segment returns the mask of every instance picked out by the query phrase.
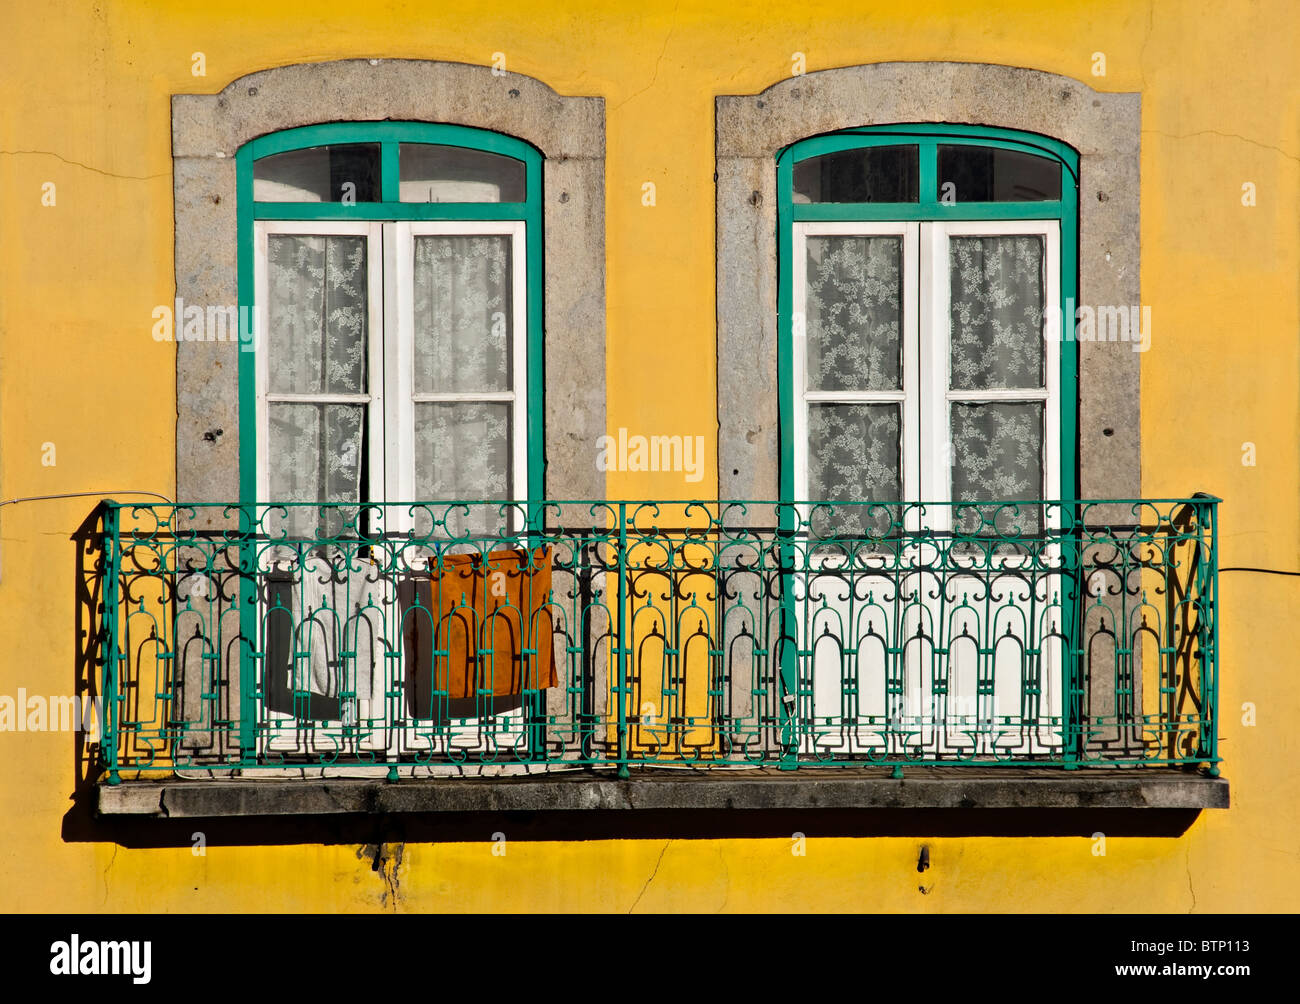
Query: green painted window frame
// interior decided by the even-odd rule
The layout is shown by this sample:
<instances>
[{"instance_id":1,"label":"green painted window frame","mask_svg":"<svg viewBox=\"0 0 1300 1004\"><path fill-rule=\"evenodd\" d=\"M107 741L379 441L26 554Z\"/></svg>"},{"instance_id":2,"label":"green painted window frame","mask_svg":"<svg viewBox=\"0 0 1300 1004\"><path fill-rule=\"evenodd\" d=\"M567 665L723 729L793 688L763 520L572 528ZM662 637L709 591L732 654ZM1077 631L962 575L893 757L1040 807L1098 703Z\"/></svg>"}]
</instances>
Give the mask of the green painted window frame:
<instances>
[{"instance_id":1,"label":"green painted window frame","mask_svg":"<svg viewBox=\"0 0 1300 1004\"><path fill-rule=\"evenodd\" d=\"M1060 299L1063 311L1078 300L1079 152L1064 142L1030 132L994 127L932 123L928 124L895 124L849 129L802 139L777 151L778 365L779 487L781 502L805 502L794 498L793 385L793 224L806 221L902 222L1054 220L1060 224ZM795 204L793 200L793 165L823 154L877 146L918 145L918 202L903 202ZM941 203L938 190L938 147L960 145L1002 148L1056 160L1063 167L1060 201ZM1079 372L1077 341L1062 336L1060 356L1060 496L1063 501L1076 499L1079 480L1078 426ZM1063 667L1063 722L1067 770L1080 759L1079 713L1067 658ZM788 644L778 662L783 694L798 694L797 655ZM788 705L782 705L783 769L792 768L799 754L791 738L795 721ZM781 602L783 624L797 624L793 597L784 589ZM1077 600L1067 582L1063 607L1071 635ZM781 532L791 536L796 528L790 507L782 507ZM783 545L782 564L795 567L792 545ZM1063 317L1059 332L1073 332L1073 317ZM1078 639L1067 636L1068 651L1075 651Z\"/></svg>"},{"instance_id":2,"label":"green painted window frame","mask_svg":"<svg viewBox=\"0 0 1300 1004\"><path fill-rule=\"evenodd\" d=\"M519 138L472 127L433 123L386 121L355 121L304 126L255 137L236 151L238 300L240 307L256 312L254 226L258 220L453 221L507 220L524 222L528 266L526 315L528 475L526 493L529 525L535 525L540 518L544 479L544 328L543 155L537 148ZM366 203L258 203L253 200L255 161L283 152L325 145L377 142L380 147L381 201ZM525 165L525 201L512 203L403 203L399 197L399 144L426 143L469 148L512 157ZM255 532L250 518L256 507L276 500L257 498L256 353L239 352L239 464L240 519L244 533ZM240 586L240 620L245 642L241 664L241 750L244 756L257 755L258 696L254 684L258 651L255 583L245 577Z\"/></svg>"},{"instance_id":3,"label":"green painted window frame","mask_svg":"<svg viewBox=\"0 0 1300 1004\"><path fill-rule=\"evenodd\" d=\"M242 145L236 153L239 305L254 311L254 225L257 220L328 221L474 221L495 220L524 222L528 266L526 311L528 479L525 493L532 513L543 496L544 456L544 344L544 268L542 216L543 155L535 146L517 138L473 127L435 123L386 121L356 121L303 126L260 136ZM284 202L262 203L253 201L254 162L279 153L320 146L359 143L380 145L381 201L364 203ZM525 201L505 203L414 203L399 201L399 148L401 143L421 143L468 148L510 157L525 166ZM254 352L242 352L239 361L240 475L240 502L245 505L275 502L257 498L256 390Z\"/></svg>"},{"instance_id":4,"label":"green painted window frame","mask_svg":"<svg viewBox=\"0 0 1300 1004\"><path fill-rule=\"evenodd\" d=\"M1060 286L1062 307L1078 301L1078 152L1065 143L1041 135L1009 129L951 124L900 124L848 130L807 138L777 152L778 360L781 500L794 502L794 487L792 316L793 290L793 223L808 221L977 221L1056 220L1060 225ZM793 164L824 154L875 146L893 146L903 144L919 146L919 201L906 203L793 203ZM1003 148L1056 160L1063 168L1060 201L940 203L938 193L938 146L963 145ZM1062 499L1074 499L1078 488L1078 354L1075 340L1062 338L1060 356L1060 486ZM1063 318L1060 332L1072 331L1072 318Z\"/></svg>"}]
</instances>

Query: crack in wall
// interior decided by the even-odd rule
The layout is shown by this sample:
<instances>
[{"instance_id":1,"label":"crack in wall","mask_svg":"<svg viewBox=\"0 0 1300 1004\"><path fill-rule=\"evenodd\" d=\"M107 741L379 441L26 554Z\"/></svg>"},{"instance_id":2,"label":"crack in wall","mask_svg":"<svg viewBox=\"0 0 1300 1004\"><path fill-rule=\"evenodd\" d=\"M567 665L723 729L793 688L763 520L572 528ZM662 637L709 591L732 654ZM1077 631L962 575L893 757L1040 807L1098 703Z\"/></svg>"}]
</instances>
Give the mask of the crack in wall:
<instances>
[{"instance_id":1,"label":"crack in wall","mask_svg":"<svg viewBox=\"0 0 1300 1004\"><path fill-rule=\"evenodd\" d=\"M1262 142L1240 134L1213 129L1203 129L1185 133L1177 133L1155 129L1142 129L1142 135L1156 135L1179 140L1208 135L1226 139L1234 139L1257 147L1261 149L1273 151L1290 160L1300 162L1300 154L1293 154L1280 147Z\"/></svg>"},{"instance_id":2,"label":"crack in wall","mask_svg":"<svg viewBox=\"0 0 1300 1004\"><path fill-rule=\"evenodd\" d=\"M146 181L169 177L171 172L163 172L142 176L114 172L94 167L84 163L64 157L56 152L43 150L0 150L0 155L13 156L24 156L28 155L52 157L67 165L79 167L86 170L104 176L124 180L135 180Z\"/></svg>"},{"instance_id":3,"label":"crack in wall","mask_svg":"<svg viewBox=\"0 0 1300 1004\"><path fill-rule=\"evenodd\" d=\"M121 845L115 843L112 856L103 873L103 878L105 889L103 904L107 905L110 892L108 879L109 873L115 863L117 855L121 848Z\"/></svg>"},{"instance_id":4,"label":"crack in wall","mask_svg":"<svg viewBox=\"0 0 1300 1004\"><path fill-rule=\"evenodd\" d=\"M675 6L669 29L667 33L660 53L655 65L655 69L650 82L643 88L626 98L611 110L616 111L653 87L658 78L662 62L671 38L677 27L677 13L681 3Z\"/></svg>"},{"instance_id":5,"label":"crack in wall","mask_svg":"<svg viewBox=\"0 0 1300 1004\"><path fill-rule=\"evenodd\" d=\"M665 843L658 856L654 868L627 912L632 913L644 895L651 883L657 875L667 849L673 840L669 839Z\"/></svg>"}]
</instances>

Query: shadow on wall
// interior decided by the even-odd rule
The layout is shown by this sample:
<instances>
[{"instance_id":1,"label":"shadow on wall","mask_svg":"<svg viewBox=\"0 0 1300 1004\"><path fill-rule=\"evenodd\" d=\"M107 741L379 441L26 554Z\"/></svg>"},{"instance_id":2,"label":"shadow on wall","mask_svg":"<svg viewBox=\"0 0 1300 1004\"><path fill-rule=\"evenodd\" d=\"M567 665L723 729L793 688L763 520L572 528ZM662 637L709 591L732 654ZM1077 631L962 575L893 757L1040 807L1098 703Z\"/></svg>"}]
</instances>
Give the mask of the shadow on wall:
<instances>
[{"instance_id":1,"label":"shadow on wall","mask_svg":"<svg viewBox=\"0 0 1300 1004\"><path fill-rule=\"evenodd\" d=\"M112 842L128 848L193 848L195 834L201 831L207 846L366 845L456 842L491 842L494 833L506 833L512 841L572 841L650 839L788 839L796 831L810 837L934 837L993 836L1018 837L1069 836L1091 839L1099 830L1109 836L1179 837L1187 831L1200 810L1086 810L940 809L918 810L688 810L631 812L623 810L516 813L453 813L400 816L266 817L183 819L94 816L94 790L76 795L73 808L63 817L62 836L65 842Z\"/></svg>"},{"instance_id":2,"label":"shadow on wall","mask_svg":"<svg viewBox=\"0 0 1300 1004\"><path fill-rule=\"evenodd\" d=\"M102 623L104 551L104 504L99 503L70 537L74 544L73 594L74 626L74 667L73 692L78 708L98 698L102 661ZM74 806L65 817L65 835L67 830L67 819L79 811L79 805L88 800L92 806L100 756L97 744L88 741L86 731L72 730L72 743L74 791L72 798ZM103 724L96 715L96 726L102 734Z\"/></svg>"}]
</instances>

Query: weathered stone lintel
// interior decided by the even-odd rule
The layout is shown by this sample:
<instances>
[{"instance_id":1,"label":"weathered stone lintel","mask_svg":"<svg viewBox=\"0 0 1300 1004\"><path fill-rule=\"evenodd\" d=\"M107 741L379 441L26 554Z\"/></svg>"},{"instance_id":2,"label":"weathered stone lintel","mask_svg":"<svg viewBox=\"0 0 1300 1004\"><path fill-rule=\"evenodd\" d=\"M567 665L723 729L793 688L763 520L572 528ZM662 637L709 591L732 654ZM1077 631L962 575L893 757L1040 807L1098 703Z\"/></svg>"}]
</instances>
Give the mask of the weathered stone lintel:
<instances>
[{"instance_id":1,"label":"weathered stone lintel","mask_svg":"<svg viewBox=\"0 0 1300 1004\"><path fill-rule=\"evenodd\" d=\"M260 135L296 126L332 121L414 120L460 124L502 132L533 142L549 159L604 159L604 104L601 98L562 96L539 80L516 73L495 74L491 67L442 61L406 59L347 59L273 67L237 78L216 95L182 94L172 96L172 143L175 157L233 157L239 146Z\"/></svg>"}]
</instances>

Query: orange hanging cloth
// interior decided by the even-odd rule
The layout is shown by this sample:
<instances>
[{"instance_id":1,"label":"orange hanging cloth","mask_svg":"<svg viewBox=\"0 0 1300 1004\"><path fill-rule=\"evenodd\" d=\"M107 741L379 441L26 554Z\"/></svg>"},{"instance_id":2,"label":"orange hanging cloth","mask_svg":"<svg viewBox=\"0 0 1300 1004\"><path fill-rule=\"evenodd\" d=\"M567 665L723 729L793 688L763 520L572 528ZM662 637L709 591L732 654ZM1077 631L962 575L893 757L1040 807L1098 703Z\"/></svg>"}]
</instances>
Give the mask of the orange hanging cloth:
<instances>
[{"instance_id":1,"label":"orange hanging cloth","mask_svg":"<svg viewBox=\"0 0 1300 1004\"><path fill-rule=\"evenodd\" d=\"M521 707L524 692L557 687L550 606L552 552L548 547L533 551L503 550L481 555L442 555L427 573L406 577L399 586L406 671L405 686L408 713L414 718L442 722L451 718L484 717Z\"/></svg>"}]
</instances>

